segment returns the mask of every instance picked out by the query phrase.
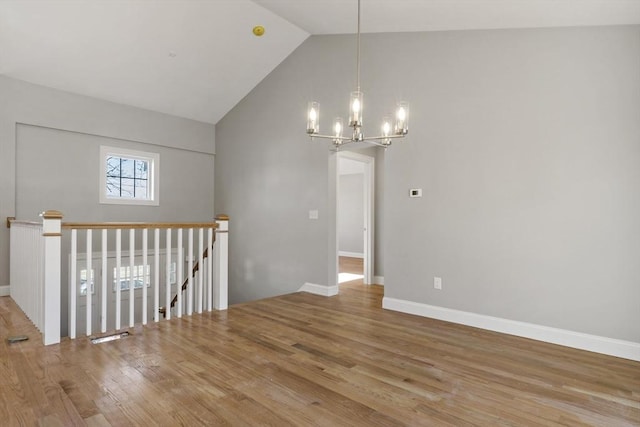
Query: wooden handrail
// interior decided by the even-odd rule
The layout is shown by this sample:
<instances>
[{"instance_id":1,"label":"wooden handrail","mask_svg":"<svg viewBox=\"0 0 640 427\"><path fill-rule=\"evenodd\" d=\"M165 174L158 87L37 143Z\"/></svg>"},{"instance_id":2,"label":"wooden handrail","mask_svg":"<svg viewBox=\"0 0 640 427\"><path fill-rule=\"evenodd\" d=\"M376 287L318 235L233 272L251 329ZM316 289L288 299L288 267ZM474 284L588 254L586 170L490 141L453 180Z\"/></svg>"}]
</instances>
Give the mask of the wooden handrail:
<instances>
[{"instance_id":1,"label":"wooden handrail","mask_svg":"<svg viewBox=\"0 0 640 427\"><path fill-rule=\"evenodd\" d=\"M9 217L7 219L7 228L10 228L12 224L13 225L22 225L37 226L41 226L43 222L34 221L16 220L15 218Z\"/></svg>"},{"instance_id":2,"label":"wooden handrail","mask_svg":"<svg viewBox=\"0 0 640 427\"><path fill-rule=\"evenodd\" d=\"M194 228L212 228L214 229L218 227L218 223L214 222L189 222L185 223L169 222L98 222L94 223L90 222L62 222L62 229L146 229L163 229Z\"/></svg>"},{"instance_id":3,"label":"wooden handrail","mask_svg":"<svg viewBox=\"0 0 640 427\"><path fill-rule=\"evenodd\" d=\"M185 223L171 222L62 222L60 226L64 229L145 229L143 228L156 229L199 228L218 228L218 222L189 222ZM41 224L41 222L26 221L18 220L14 217L6 217L6 227L10 228L12 223L19 224L32 225ZM63 216L61 212L54 210L42 212L41 216L46 219L55 218L62 218ZM214 219L220 221L229 221L229 216L225 214L218 214Z\"/></svg>"}]
</instances>

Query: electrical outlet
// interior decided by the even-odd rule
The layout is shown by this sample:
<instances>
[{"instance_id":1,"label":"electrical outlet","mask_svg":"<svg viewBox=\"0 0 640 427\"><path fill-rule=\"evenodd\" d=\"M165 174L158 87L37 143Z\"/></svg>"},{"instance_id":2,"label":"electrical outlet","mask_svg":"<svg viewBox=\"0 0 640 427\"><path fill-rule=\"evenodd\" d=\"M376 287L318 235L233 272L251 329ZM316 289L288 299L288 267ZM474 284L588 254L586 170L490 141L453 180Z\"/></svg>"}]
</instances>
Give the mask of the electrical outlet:
<instances>
[{"instance_id":1,"label":"electrical outlet","mask_svg":"<svg viewBox=\"0 0 640 427\"><path fill-rule=\"evenodd\" d=\"M442 279L439 277L434 277L434 288L438 290L441 290L442 288Z\"/></svg>"}]
</instances>

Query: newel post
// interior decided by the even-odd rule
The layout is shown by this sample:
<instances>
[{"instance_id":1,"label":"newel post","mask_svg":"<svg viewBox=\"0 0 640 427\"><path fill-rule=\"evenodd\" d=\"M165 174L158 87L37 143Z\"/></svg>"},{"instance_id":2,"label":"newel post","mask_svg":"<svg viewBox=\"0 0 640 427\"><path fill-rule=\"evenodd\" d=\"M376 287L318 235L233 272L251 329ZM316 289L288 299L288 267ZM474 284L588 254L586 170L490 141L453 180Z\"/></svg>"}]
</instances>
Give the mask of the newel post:
<instances>
[{"instance_id":1,"label":"newel post","mask_svg":"<svg viewBox=\"0 0 640 427\"><path fill-rule=\"evenodd\" d=\"M56 344L60 342L61 301L61 223L63 216L61 212L53 210L49 210L40 214L43 220L44 254L43 324L42 330L44 345Z\"/></svg>"},{"instance_id":2,"label":"newel post","mask_svg":"<svg viewBox=\"0 0 640 427\"><path fill-rule=\"evenodd\" d=\"M226 310L228 307L228 232L229 216L220 214L215 218L218 225L216 232L216 241L214 249L215 257L215 273L214 309L219 310Z\"/></svg>"}]
</instances>

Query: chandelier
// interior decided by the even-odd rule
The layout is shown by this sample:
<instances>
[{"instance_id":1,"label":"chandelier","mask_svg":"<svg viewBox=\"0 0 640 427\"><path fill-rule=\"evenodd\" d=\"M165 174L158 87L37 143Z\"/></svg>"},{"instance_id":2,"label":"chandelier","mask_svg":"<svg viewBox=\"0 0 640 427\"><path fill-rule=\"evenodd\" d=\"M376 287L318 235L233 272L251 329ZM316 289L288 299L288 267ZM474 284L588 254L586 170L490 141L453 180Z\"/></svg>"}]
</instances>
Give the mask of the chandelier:
<instances>
[{"instance_id":1,"label":"chandelier","mask_svg":"<svg viewBox=\"0 0 640 427\"><path fill-rule=\"evenodd\" d=\"M314 101L308 103L307 118L307 134L312 138L331 139L336 149L346 144L356 142L362 142L384 147L391 145L392 139L405 137L408 132L408 120L409 106L407 102L398 102L395 114L395 122L392 126L392 119L388 116L383 117L379 136L365 137L362 131L363 117L363 94L360 89L360 0L358 0L357 31L356 78L356 91L351 92L349 110L348 127L352 128L351 136L344 136L344 123L342 118L338 117L334 120L331 134L319 134L319 103Z\"/></svg>"}]
</instances>

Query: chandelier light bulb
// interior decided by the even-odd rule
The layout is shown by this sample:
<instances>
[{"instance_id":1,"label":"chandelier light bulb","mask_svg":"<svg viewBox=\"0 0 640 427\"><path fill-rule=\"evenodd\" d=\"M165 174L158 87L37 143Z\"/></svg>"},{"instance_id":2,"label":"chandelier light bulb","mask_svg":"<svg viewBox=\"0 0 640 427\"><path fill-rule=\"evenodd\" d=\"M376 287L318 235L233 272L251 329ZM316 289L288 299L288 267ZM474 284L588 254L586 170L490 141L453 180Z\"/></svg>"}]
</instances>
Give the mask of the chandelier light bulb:
<instances>
[{"instance_id":1,"label":"chandelier light bulb","mask_svg":"<svg viewBox=\"0 0 640 427\"><path fill-rule=\"evenodd\" d=\"M385 116L386 117L383 117L381 129L382 137L381 144L382 142L383 146L387 147L392 144L391 143L391 139L390 137L392 129L391 121L389 117Z\"/></svg>"},{"instance_id":2,"label":"chandelier light bulb","mask_svg":"<svg viewBox=\"0 0 640 427\"><path fill-rule=\"evenodd\" d=\"M382 128L381 126L382 134L384 137L389 136L391 132L391 124L387 116L386 118L383 118Z\"/></svg>"},{"instance_id":3,"label":"chandelier light bulb","mask_svg":"<svg viewBox=\"0 0 640 427\"><path fill-rule=\"evenodd\" d=\"M363 95L361 91L355 91L351 93L350 100L350 117L349 126L353 127L356 126L362 126Z\"/></svg>"},{"instance_id":4,"label":"chandelier light bulb","mask_svg":"<svg viewBox=\"0 0 640 427\"><path fill-rule=\"evenodd\" d=\"M360 110L360 103L358 99L355 99L353 102L352 109L354 113L358 113Z\"/></svg>"},{"instance_id":5,"label":"chandelier light bulb","mask_svg":"<svg viewBox=\"0 0 640 427\"><path fill-rule=\"evenodd\" d=\"M398 135L406 135L408 132L408 126L409 106L407 102L399 102L397 107L396 114L396 118L395 133Z\"/></svg>"},{"instance_id":6,"label":"chandelier light bulb","mask_svg":"<svg viewBox=\"0 0 640 427\"><path fill-rule=\"evenodd\" d=\"M307 133L311 135L319 133L319 103L314 101L308 103L307 122Z\"/></svg>"},{"instance_id":7,"label":"chandelier light bulb","mask_svg":"<svg viewBox=\"0 0 640 427\"><path fill-rule=\"evenodd\" d=\"M334 138L335 136L334 142L337 144L341 143L341 139L343 134L344 125L343 127L343 121L341 117L337 117L334 122Z\"/></svg>"}]
</instances>

